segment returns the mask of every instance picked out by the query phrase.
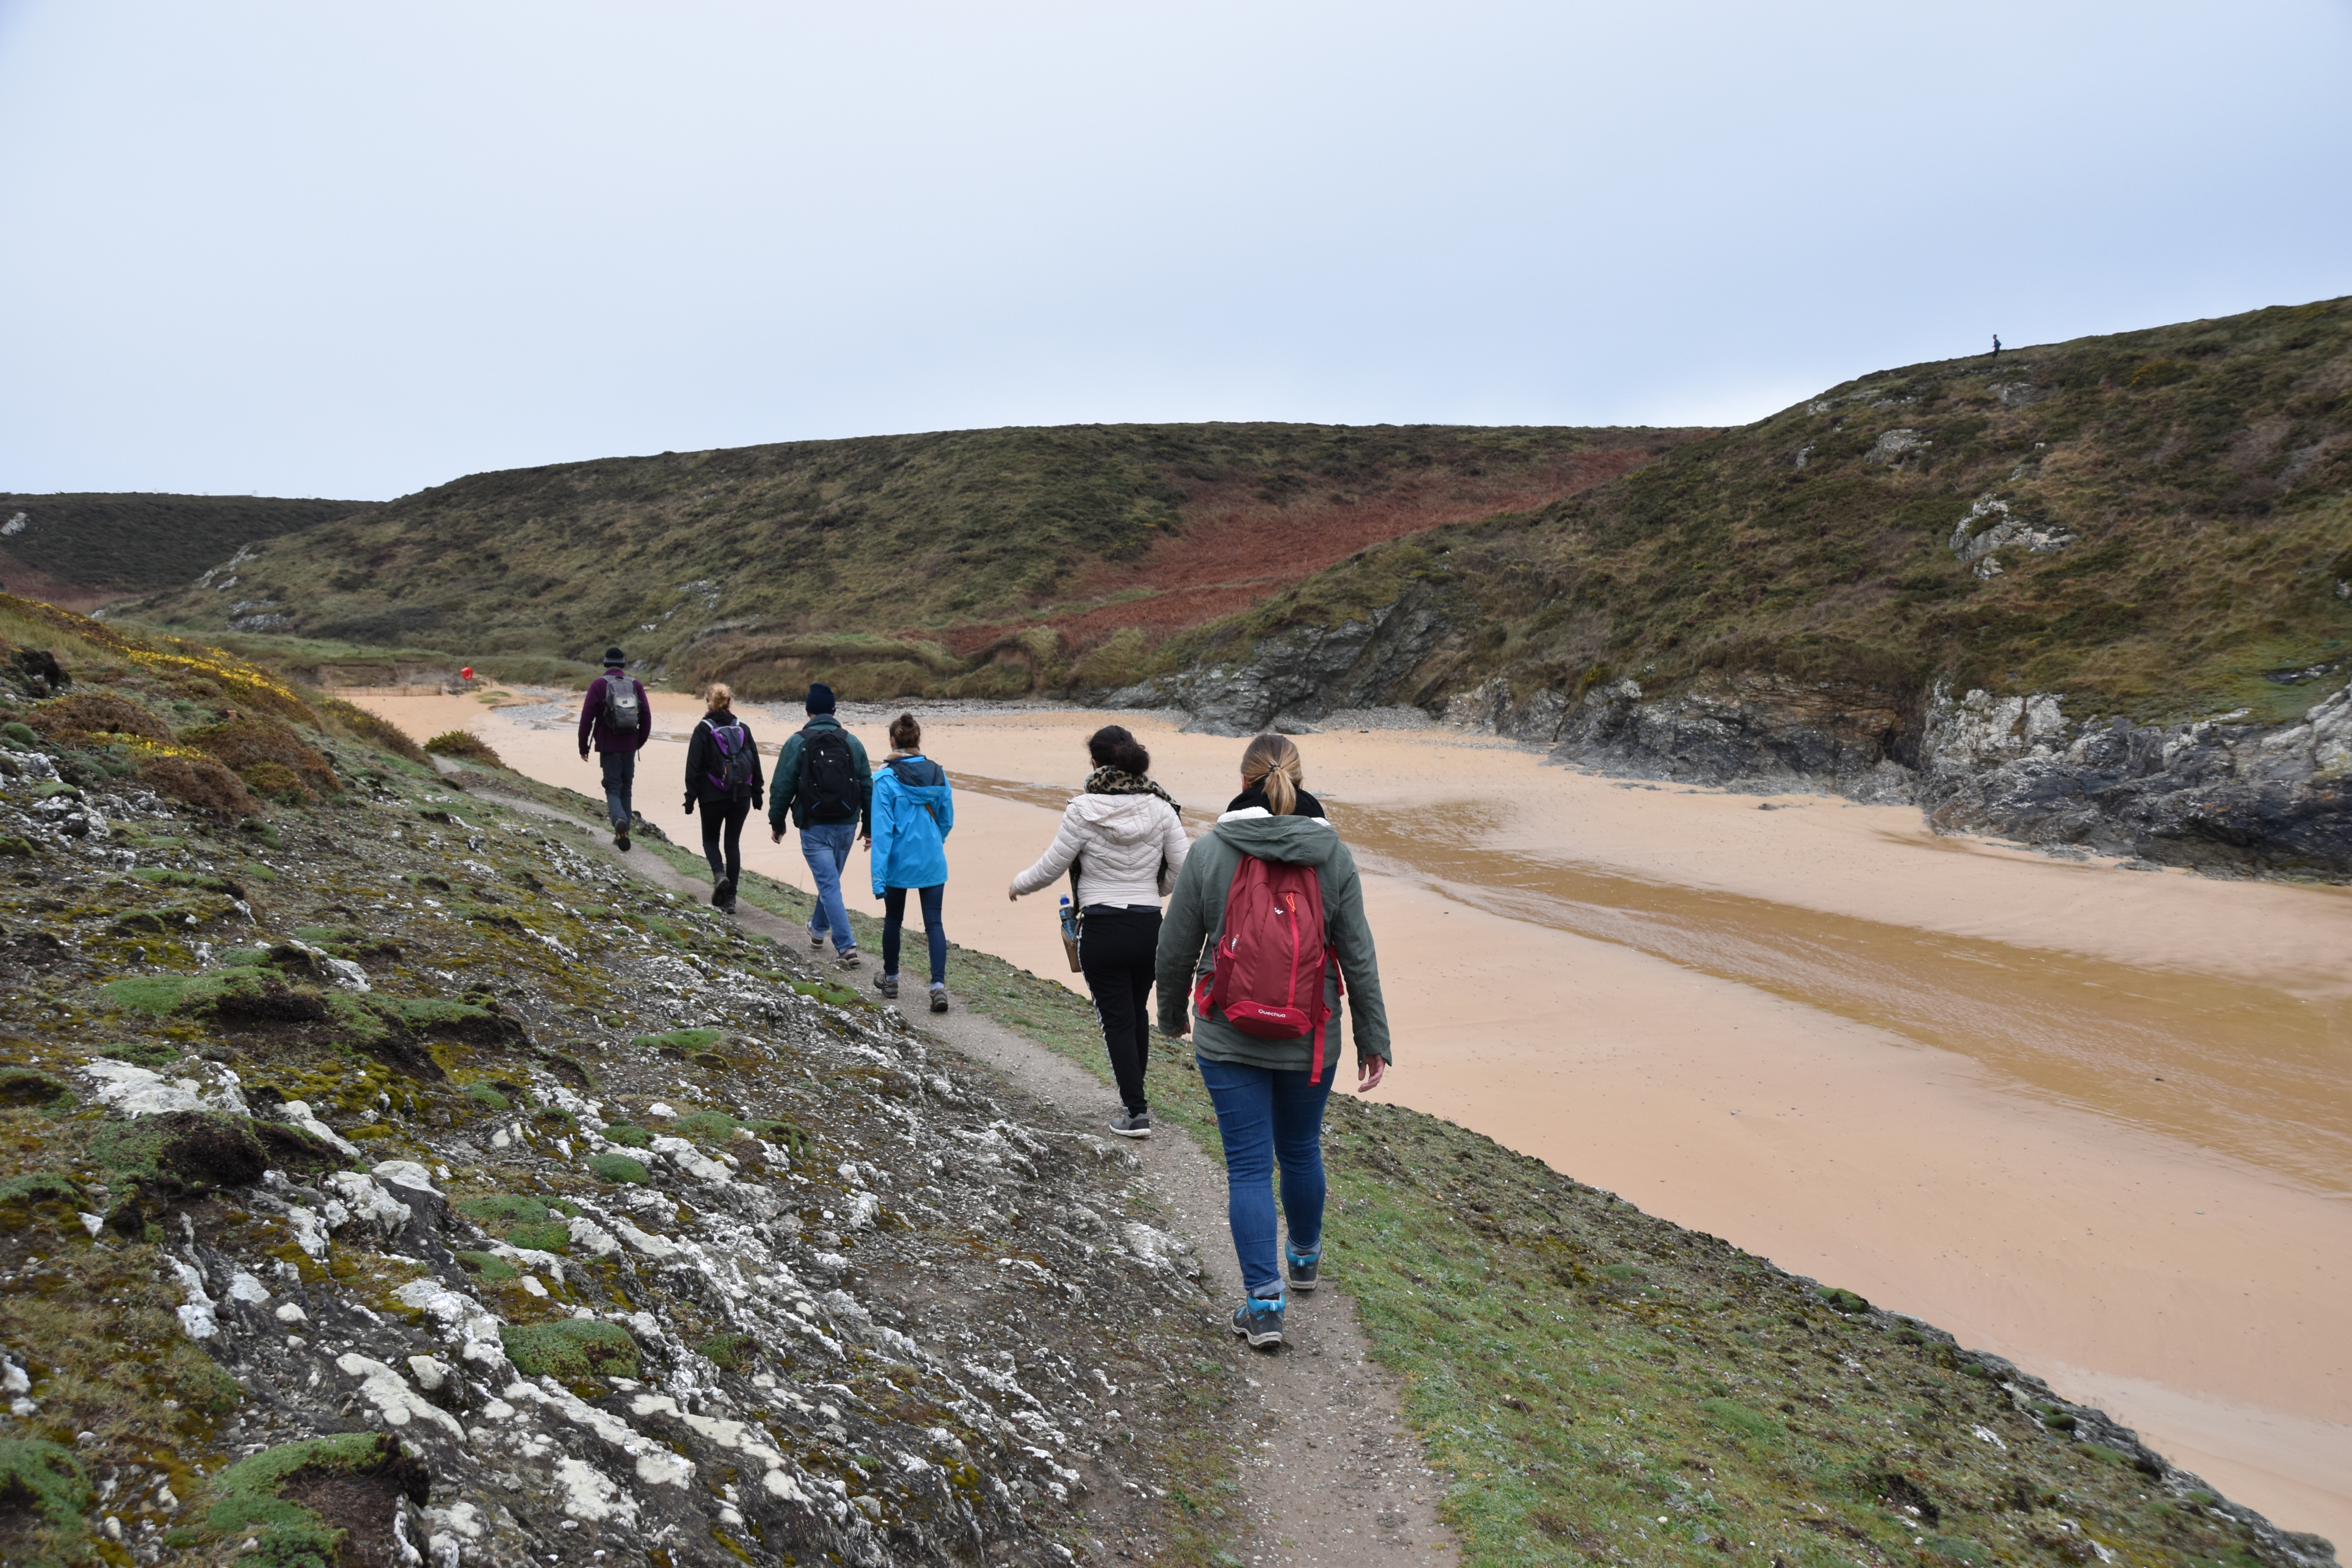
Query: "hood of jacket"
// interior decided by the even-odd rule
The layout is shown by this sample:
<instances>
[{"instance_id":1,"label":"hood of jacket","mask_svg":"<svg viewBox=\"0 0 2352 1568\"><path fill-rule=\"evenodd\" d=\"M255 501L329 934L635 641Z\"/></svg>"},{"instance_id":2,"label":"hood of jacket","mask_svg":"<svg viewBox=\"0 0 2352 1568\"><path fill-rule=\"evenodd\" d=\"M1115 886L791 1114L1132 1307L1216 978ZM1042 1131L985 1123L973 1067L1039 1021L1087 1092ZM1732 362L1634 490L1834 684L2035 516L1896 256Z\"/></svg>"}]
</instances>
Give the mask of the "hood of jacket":
<instances>
[{"instance_id":1,"label":"hood of jacket","mask_svg":"<svg viewBox=\"0 0 2352 1568\"><path fill-rule=\"evenodd\" d=\"M905 794L920 805L936 807L948 795L948 781L942 768L927 758L916 756L888 760L885 765Z\"/></svg>"},{"instance_id":2,"label":"hood of jacket","mask_svg":"<svg viewBox=\"0 0 2352 1568\"><path fill-rule=\"evenodd\" d=\"M1108 843L1132 844L1157 840L1161 831L1160 812L1167 809L1164 801L1149 793L1108 795L1089 793L1076 796L1068 807L1072 813Z\"/></svg>"},{"instance_id":3,"label":"hood of jacket","mask_svg":"<svg viewBox=\"0 0 2352 1568\"><path fill-rule=\"evenodd\" d=\"M1222 817L1213 831L1215 836L1236 851L1268 861L1319 866L1330 861L1341 843L1337 831L1323 820L1295 815L1274 817L1255 807Z\"/></svg>"}]
</instances>

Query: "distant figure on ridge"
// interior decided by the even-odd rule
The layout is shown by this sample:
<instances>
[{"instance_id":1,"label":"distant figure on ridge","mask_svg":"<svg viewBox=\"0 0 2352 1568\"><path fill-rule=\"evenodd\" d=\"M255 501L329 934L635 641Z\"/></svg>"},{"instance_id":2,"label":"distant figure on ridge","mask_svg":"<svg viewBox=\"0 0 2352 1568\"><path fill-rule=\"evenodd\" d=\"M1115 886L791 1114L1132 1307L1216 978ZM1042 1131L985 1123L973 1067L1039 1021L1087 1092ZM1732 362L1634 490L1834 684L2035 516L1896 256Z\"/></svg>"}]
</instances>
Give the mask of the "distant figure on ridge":
<instances>
[{"instance_id":1,"label":"distant figure on ridge","mask_svg":"<svg viewBox=\"0 0 2352 1568\"><path fill-rule=\"evenodd\" d=\"M1058 831L1043 857L1012 881L1010 898L1038 892L1068 873L1080 917L1079 964L1094 999L1123 1108L1109 1128L1122 1136L1147 1137L1151 1133L1146 1082L1149 1061L1149 1003L1161 925L1160 900L1174 887L1190 849L1177 804L1149 775L1150 755L1126 727L1114 724L1096 731L1087 743L1094 768L1066 809Z\"/></svg>"},{"instance_id":2,"label":"distant figure on ridge","mask_svg":"<svg viewBox=\"0 0 2352 1568\"><path fill-rule=\"evenodd\" d=\"M2001 348L2000 337L1996 333L1992 339L1991 359L1997 360Z\"/></svg>"},{"instance_id":3,"label":"distant figure on ridge","mask_svg":"<svg viewBox=\"0 0 2352 1568\"><path fill-rule=\"evenodd\" d=\"M578 727L579 754L586 761L593 746L599 758L603 786L615 847L625 852L631 848L629 831L633 819L632 790L636 757L650 737L649 703L643 684L626 674L624 650L614 645L605 651L604 674L590 683Z\"/></svg>"},{"instance_id":4,"label":"distant figure on ridge","mask_svg":"<svg viewBox=\"0 0 2352 1568\"><path fill-rule=\"evenodd\" d=\"M898 997L901 936L908 890L918 893L927 939L929 971L929 1011L942 1014L950 1009L945 982L947 944L941 913L948 866L943 844L953 825L952 790L942 768L920 753L921 727L911 713L902 713L888 727L892 749L874 784L871 812L870 861L873 893L885 905L881 973L875 977L874 986L887 998Z\"/></svg>"},{"instance_id":5,"label":"distant figure on ridge","mask_svg":"<svg viewBox=\"0 0 2352 1568\"><path fill-rule=\"evenodd\" d=\"M1280 1344L1286 1302L1285 1270L1277 1267L1272 1166L1279 1162L1288 1285L1305 1293L1318 1284L1327 1183L1319 1147L1323 1113L1338 1070L1341 981L1351 998L1360 1093L1381 1083L1391 1054L1375 952L1353 856L1302 786L1303 762L1290 739L1267 733L1251 741L1240 764L1243 790L1186 858L1160 932L1156 956L1161 1031L1180 1038L1194 1028L1197 1065L1216 1111L1228 1173L1230 1222L1246 1295L1229 1325L1254 1348Z\"/></svg>"},{"instance_id":6,"label":"distant figure on ridge","mask_svg":"<svg viewBox=\"0 0 2352 1568\"><path fill-rule=\"evenodd\" d=\"M834 691L822 682L811 684L804 702L809 720L782 747L770 792L769 814L772 841L781 842L788 825L800 827L802 850L818 891L810 927L812 950L821 952L830 933L842 968L856 968L861 963L840 891L840 875L862 825L870 844L873 782L868 758L859 739L837 723Z\"/></svg>"},{"instance_id":7,"label":"distant figure on ridge","mask_svg":"<svg viewBox=\"0 0 2352 1568\"><path fill-rule=\"evenodd\" d=\"M750 812L763 803L764 780L756 746L749 728L731 710L731 688L715 682L706 691L707 711L689 737L685 773L687 814L701 807L704 851L714 875L710 904L732 915L741 870L740 832Z\"/></svg>"}]
</instances>

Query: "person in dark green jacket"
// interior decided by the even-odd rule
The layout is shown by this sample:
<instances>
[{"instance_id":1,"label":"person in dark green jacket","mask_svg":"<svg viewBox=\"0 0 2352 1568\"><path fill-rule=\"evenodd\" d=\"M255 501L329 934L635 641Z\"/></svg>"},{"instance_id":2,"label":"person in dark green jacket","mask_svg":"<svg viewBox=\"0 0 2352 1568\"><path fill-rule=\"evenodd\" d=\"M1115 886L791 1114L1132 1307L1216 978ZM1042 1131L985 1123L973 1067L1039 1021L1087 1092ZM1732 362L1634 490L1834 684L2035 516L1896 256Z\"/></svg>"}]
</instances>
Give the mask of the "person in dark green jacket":
<instances>
[{"instance_id":1,"label":"person in dark green jacket","mask_svg":"<svg viewBox=\"0 0 2352 1568\"><path fill-rule=\"evenodd\" d=\"M1276 1266L1272 1167L1279 1162L1288 1286L1306 1292L1318 1284L1326 1183L1319 1145L1324 1108L1337 1076L1341 1031L1339 1011L1341 976L1355 1026L1359 1093L1380 1084L1392 1055L1374 949L1353 856L1302 787L1303 766L1295 744L1279 735L1262 735L1251 742L1241 763L1243 791L1185 859L1160 929L1155 957L1160 1031L1172 1037L1192 1034L1198 1068L1214 1103L1228 1169L1230 1221L1245 1291L1231 1327L1256 1348L1281 1343L1286 1276ZM1214 1009L1187 1016L1198 979L1210 975L1234 874L1244 857L1316 867L1328 939L1338 963L1326 967L1326 1066L1320 1080L1310 1079L1313 1042L1308 1039L1271 1040L1243 1033Z\"/></svg>"},{"instance_id":2,"label":"person in dark green jacket","mask_svg":"<svg viewBox=\"0 0 2352 1568\"><path fill-rule=\"evenodd\" d=\"M817 891L810 929L812 950L821 952L830 933L842 968L856 968L861 964L840 891L841 873L860 831L871 841L872 770L861 741L836 721L835 695L827 685L815 683L809 687L805 704L809 720L783 744L771 781L769 811L772 841L781 842L789 824L801 830L802 849Z\"/></svg>"}]
</instances>

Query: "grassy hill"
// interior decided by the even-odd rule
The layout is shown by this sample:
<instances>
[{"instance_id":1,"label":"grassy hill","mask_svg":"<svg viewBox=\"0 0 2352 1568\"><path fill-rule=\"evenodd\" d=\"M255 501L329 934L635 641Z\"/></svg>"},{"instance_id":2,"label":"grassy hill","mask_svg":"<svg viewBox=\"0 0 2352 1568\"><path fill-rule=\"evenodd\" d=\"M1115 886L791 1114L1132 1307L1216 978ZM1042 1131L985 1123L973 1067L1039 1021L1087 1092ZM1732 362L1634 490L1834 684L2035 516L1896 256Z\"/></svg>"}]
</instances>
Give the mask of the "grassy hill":
<instances>
[{"instance_id":1,"label":"grassy hill","mask_svg":"<svg viewBox=\"0 0 2352 1568\"><path fill-rule=\"evenodd\" d=\"M1355 619L1411 596L1450 629L1391 695L1429 706L1500 678L1518 703L1546 691L1572 703L1597 681L1633 675L1650 691L1750 672L1863 686L1909 712L1934 680L2003 693L2063 691L2070 709L2152 718L2246 708L2255 719L2297 716L2352 667L2352 300L2341 299L1875 372L1752 424L1678 446L1652 465L1526 516L1456 526L1371 549L1249 612L1166 646L1159 668L1239 653L1267 634Z\"/></svg>"},{"instance_id":2,"label":"grassy hill","mask_svg":"<svg viewBox=\"0 0 2352 1568\"><path fill-rule=\"evenodd\" d=\"M60 599L146 593L191 582L208 569L226 561L241 547L274 538L320 522L365 511L370 504L351 500L137 494L0 494L0 576L14 591L46 590L36 596Z\"/></svg>"},{"instance_id":3,"label":"grassy hill","mask_svg":"<svg viewBox=\"0 0 2352 1568\"><path fill-rule=\"evenodd\" d=\"M1116 682L1168 634L1244 609L1361 549L1439 524L1535 508L1629 471L1698 433L1676 431L1234 424L956 431L626 458L478 475L276 538L226 590L221 580L154 597L135 613L181 629L297 635L319 643L440 648L496 668L499 654L591 659L613 640L679 681L727 676L754 693L792 688L820 669L853 695L928 691L1014 695L1045 684Z\"/></svg>"}]
</instances>

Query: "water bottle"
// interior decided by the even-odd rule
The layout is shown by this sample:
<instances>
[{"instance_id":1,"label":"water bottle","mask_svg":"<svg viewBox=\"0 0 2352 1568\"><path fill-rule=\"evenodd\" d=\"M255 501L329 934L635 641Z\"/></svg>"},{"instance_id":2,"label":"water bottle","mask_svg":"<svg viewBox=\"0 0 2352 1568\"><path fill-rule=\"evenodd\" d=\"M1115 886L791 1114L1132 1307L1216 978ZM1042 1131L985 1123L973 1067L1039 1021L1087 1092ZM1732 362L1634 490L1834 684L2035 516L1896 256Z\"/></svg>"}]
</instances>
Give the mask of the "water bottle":
<instances>
[{"instance_id":1,"label":"water bottle","mask_svg":"<svg viewBox=\"0 0 2352 1568\"><path fill-rule=\"evenodd\" d=\"M1059 899L1058 916L1061 935L1071 970L1076 973L1081 969L1079 952L1081 925L1079 912L1067 894Z\"/></svg>"}]
</instances>

